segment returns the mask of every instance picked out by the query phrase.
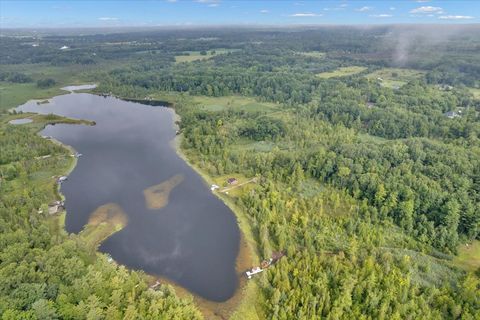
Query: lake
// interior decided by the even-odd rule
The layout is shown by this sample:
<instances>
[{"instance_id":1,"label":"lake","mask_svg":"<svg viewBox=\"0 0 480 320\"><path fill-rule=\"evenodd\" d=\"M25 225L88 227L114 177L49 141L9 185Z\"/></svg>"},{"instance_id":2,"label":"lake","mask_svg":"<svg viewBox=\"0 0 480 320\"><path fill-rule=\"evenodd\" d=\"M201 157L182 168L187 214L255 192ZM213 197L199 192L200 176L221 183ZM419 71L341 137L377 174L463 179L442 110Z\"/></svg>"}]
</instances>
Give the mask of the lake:
<instances>
[{"instance_id":1,"label":"lake","mask_svg":"<svg viewBox=\"0 0 480 320\"><path fill-rule=\"evenodd\" d=\"M18 125L24 124L31 123L33 120L29 118L24 118L20 119L17 119L11 120L8 122L9 124Z\"/></svg>"},{"instance_id":2,"label":"lake","mask_svg":"<svg viewBox=\"0 0 480 320\"><path fill-rule=\"evenodd\" d=\"M61 187L61 192L65 195L67 212L65 225L68 232L78 233L83 229L96 209L107 204L114 204L125 212L128 222L124 228L107 239L100 245L99 250L110 255L117 262L133 269L143 270L147 273L167 278L207 300L222 302L233 296L238 285L238 276L235 269L237 256L239 251L240 233L236 218L231 210L213 194L202 178L179 157L172 145L175 134L173 109L149 106L110 97L105 97L82 93L71 93L51 99L49 103L38 105L32 100L16 110L46 114L53 113L64 116L95 121L95 126L57 124L47 126L40 134L46 136L51 136L81 153L75 168Z\"/></svg>"}]
</instances>

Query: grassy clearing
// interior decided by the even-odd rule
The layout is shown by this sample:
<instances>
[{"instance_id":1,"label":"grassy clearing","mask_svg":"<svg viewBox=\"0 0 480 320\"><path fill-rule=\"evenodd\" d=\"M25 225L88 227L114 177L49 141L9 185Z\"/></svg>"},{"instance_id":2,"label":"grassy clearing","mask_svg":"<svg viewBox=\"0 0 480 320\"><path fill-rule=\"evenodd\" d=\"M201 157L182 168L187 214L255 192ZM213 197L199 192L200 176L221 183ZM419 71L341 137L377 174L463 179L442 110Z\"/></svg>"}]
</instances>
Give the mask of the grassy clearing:
<instances>
[{"instance_id":1,"label":"grassy clearing","mask_svg":"<svg viewBox=\"0 0 480 320\"><path fill-rule=\"evenodd\" d=\"M350 66L348 67L342 67L332 71L328 72L324 72L317 74L317 76L324 79L328 79L338 77L342 77L354 75L364 71L368 69L366 67L358 66Z\"/></svg>"},{"instance_id":2,"label":"grassy clearing","mask_svg":"<svg viewBox=\"0 0 480 320\"><path fill-rule=\"evenodd\" d=\"M230 49L216 49L212 50L206 51L206 55L202 55L199 51L189 51L185 52L188 54L179 55L175 55L175 63L191 62L201 60L206 60L211 58L217 55L224 54L231 52L237 51L238 50Z\"/></svg>"},{"instance_id":3,"label":"grassy clearing","mask_svg":"<svg viewBox=\"0 0 480 320\"><path fill-rule=\"evenodd\" d=\"M46 99L55 96L68 93L67 91L60 90L58 86L46 89L41 89L37 87L35 83L15 84L3 82L0 82L0 112L16 107L24 103L29 100L34 99Z\"/></svg>"},{"instance_id":4,"label":"grassy clearing","mask_svg":"<svg viewBox=\"0 0 480 320\"><path fill-rule=\"evenodd\" d=\"M420 70L411 69L393 68L383 68L366 75L367 79L375 80L379 81L382 86L390 88L399 88L404 85L410 81L422 78L425 74L425 72Z\"/></svg>"},{"instance_id":5,"label":"grassy clearing","mask_svg":"<svg viewBox=\"0 0 480 320\"><path fill-rule=\"evenodd\" d=\"M193 96L191 101L195 104L199 105L202 109L210 111L222 111L228 109L237 111L256 112L270 112L279 110L280 105L274 103L264 102L257 102L254 98L238 96L215 97L199 96Z\"/></svg>"},{"instance_id":6,"label":"grassy clearing","mask_svg":"<svg viewBox=\"0 0 480 320\"><path fill-rule=\"evenodd\" d=\"M127 63L127 61L121 61L117 62L104 62L94 65L82 65L54 66L43 64L29 64L7 65L2 65L2 71L24 73L32 78L34 82L21 84L17 83L0 82L0 112L16 107L32 99L47 99L59 95L69 93L60 89L61 88L70 85L79 85L92 82L93 74L101 69L107 71L111 70L123 64ZM38 88L36 84L36 80L50 78L54 79L56 83L53 87L44 89Z\"/></svg>"},{"instance_id":7,"label":"grassy clearing","mask_svg":"<svg viewBox=\"0 0 480 320\"><path fill-rule=\"evenodd\" d=\"M468 88L468 89L473 95L475 99L480 99L480 88Z\"/></svg>"},{"instance_id":8,"label":"grassy clearing","mask_svg":"<svg viewBox=\"0 0 480 320\"><path fill-rule=\"evenodd\" d=\"M251 97L237 96L224 96L220 97L198 96L191 96L185 93L169 92L158 92L148 96L152 99L160 101L166 101L174 104L179 103L193 105L204 110L216 112L230 109L228 110L251 112L266 112L270 113L277 112L282 110L282 106L279 104L268 102L260 102Z\"/></svg>"},{"instance_id":9,"label":"grassy clearing","mask_svg":"<svg viewBox=\"0 0 480 320\"><path fill-rule=\"evenodd\" d=\"M310 51L308 52L298 52L298 54L309 57L318 58L324 58L326 54L324 52L314 51Z\"/></svg>"},{"instance_id":10,"label":"grassy clearing","mask_svg":"<svg viewBox=\"0 0 480 320\"><path fill-rule=\"evenodd\" d=\"M453 264L464 270L473 272L480 269L480 241L475 239L471 244L465 245L461 245L458 250L458 254L453 260Z\"/></svg>"}]
</instances>

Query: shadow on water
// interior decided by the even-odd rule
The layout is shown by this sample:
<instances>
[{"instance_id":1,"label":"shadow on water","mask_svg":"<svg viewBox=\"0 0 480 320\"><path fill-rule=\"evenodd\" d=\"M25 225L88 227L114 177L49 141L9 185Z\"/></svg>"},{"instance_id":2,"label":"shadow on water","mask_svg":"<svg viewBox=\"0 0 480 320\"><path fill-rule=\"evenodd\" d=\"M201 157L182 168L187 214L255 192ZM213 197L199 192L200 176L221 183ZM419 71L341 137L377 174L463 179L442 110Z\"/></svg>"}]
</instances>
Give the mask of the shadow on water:
<instances>
[{"instance_id":1,"label":"shadow on water","mask_svg":"<svg viewBox=\"0 0 480 320\"><path fill-rule=\"evenodd\" d=\"M113 98L81 93L54 97L49 103L40 105L30 101L17 110L48 114L53 113L64 116L95 121L95 126L72 126L60 124L46 127L40 134L52 137L70 146L83 155L61 189L66 198L65 204L67 208L66 231L79 233L88 222L91 214L98 208L106 204L113 203L119 206L127 216L128 222L124 228L110 236L100 245L99 250L110 254L118 263L169 279L204 299L219 302L226 301L234 295L239 283L236 261L240 245L240 233L235 216L226 205L212 194L200 176L180 158L170 144L175 135L173 110L166 108L157 108Z\"/></svg>"}]
</instances>

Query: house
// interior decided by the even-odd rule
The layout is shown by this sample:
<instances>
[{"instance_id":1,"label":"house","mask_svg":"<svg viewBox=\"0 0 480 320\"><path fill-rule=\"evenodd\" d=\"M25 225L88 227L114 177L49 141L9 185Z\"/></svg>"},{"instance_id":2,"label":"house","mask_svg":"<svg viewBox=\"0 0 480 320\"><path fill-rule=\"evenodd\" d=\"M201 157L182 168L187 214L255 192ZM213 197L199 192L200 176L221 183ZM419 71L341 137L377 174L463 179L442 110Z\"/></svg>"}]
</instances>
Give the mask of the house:
<instances>
[{"instance_id":1,"label":"house","mask_svg":"<svg viewBox=\"0 0 480 320\"><path fill-rule=\"evenodd\" d=\"M69 49L69 47L64 45L64 46L61 47L60 50L64 50Z\"/></svg>"},{"instance_id":2,"label":"house","mask_svg":"<svg viewBox=\"0 0 480 320\"><path fill-rule=\"evenodd\" d=\"M48 205L48 211L50 215L56 214L64 210L65 209L64 202L62 201L54 201Z\"/></svg>"},{"instance_id":3,"label":"house","mask_svg":"<svg viewBox=\"0 0 480 320\"><path fill-rule=\"evenodd\" d=\"M454 111L449 111L445 113L444 112L444 116L445 116L450 119L454 119L455 118L460 117L460 114Z\"/></svg>"},{"instance_id":4,"label":"house","mask_svg":"<svg viewBox=\"0 0 480 320\"><path fill-rule=\"evenodd\" d=\"M220 188L219 187L219 186L215 184L212 184L211 187L211 191L213 191Z\"/></svg>"},{"instance_id":5,"label":"house","mask_svg":"<svg viewBox=\"0 0 480 320\"><path fill-rule=\"evenodd\" d=\"M62 176L58 178L57 181L59 183L61 183L67 180L69 178L65 176Z\"/></svg>"},{"instance_id":6,"label":"house","mask_svg":"<svg viewBox=\"0 0 480 320\"><path fill-rule=\"evenodd\" d=\"M237 184L238 182L238 180L237 179L232 177L233 178L229 178L227 181L228 184L233 185Z\"/></svg>"}]
</instances>

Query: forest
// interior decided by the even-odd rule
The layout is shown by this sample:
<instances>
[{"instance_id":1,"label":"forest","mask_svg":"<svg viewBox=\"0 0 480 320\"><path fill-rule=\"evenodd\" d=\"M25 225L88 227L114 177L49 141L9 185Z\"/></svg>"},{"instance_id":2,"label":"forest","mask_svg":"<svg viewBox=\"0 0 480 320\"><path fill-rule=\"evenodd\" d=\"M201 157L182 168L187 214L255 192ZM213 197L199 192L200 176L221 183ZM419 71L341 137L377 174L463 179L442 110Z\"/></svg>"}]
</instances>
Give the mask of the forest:
<instances>
[{"instance_id":1,"label":"forest","mask_svg":"<svg viewBox=\"0 0 480 320\"><path fill-rule=\"evenodd\" d=\"M2 319L191 319L205 317L191 298L179 297L173 287L164 284L157 292L148 288L146 274L108 263L104 256L91 251L79 235L65 233L59 217L52 217L40 209L58 196L56 189L46 178L66 172L71 165L65 149L35 134L48 123L70 121L62 118L37 117L31 126L10 126L7 121L24 116L8 110L16 105L18 91L35 88L33 98L44 98L51 91L73 82L87 81L99 84L92 92L128 99L168 100L180 118L181 150L195 168L211 178L235 175L258 178L258 183L229 198L251 229L254 254L259 260L283 249L287 256L254 280L258 305L246 315L253 319L479 319L480 315L480 99L473 93L480 89L480 31L478 25L452 26L441 41L427 42L429 34L442 32L441 26L385 26L373 28L331 27L326 28L166 30L94 33L79 36L51 34L0 37L0 87L8 88L0 92L0 312ZM468 246L478 249L468 259L479 262L470 267L458 261ZM257 103L234 107L237 100L251 98ZM202 59L177 60L178 56L189 56L198 51ZM338 72L345 67L357 67L345 75ZM399 37L409 45L399 50ZM54 155L41 162L33 160L46 155ZM242 318L234 309L231 316Z\"/></svg>"}]
</instances>

